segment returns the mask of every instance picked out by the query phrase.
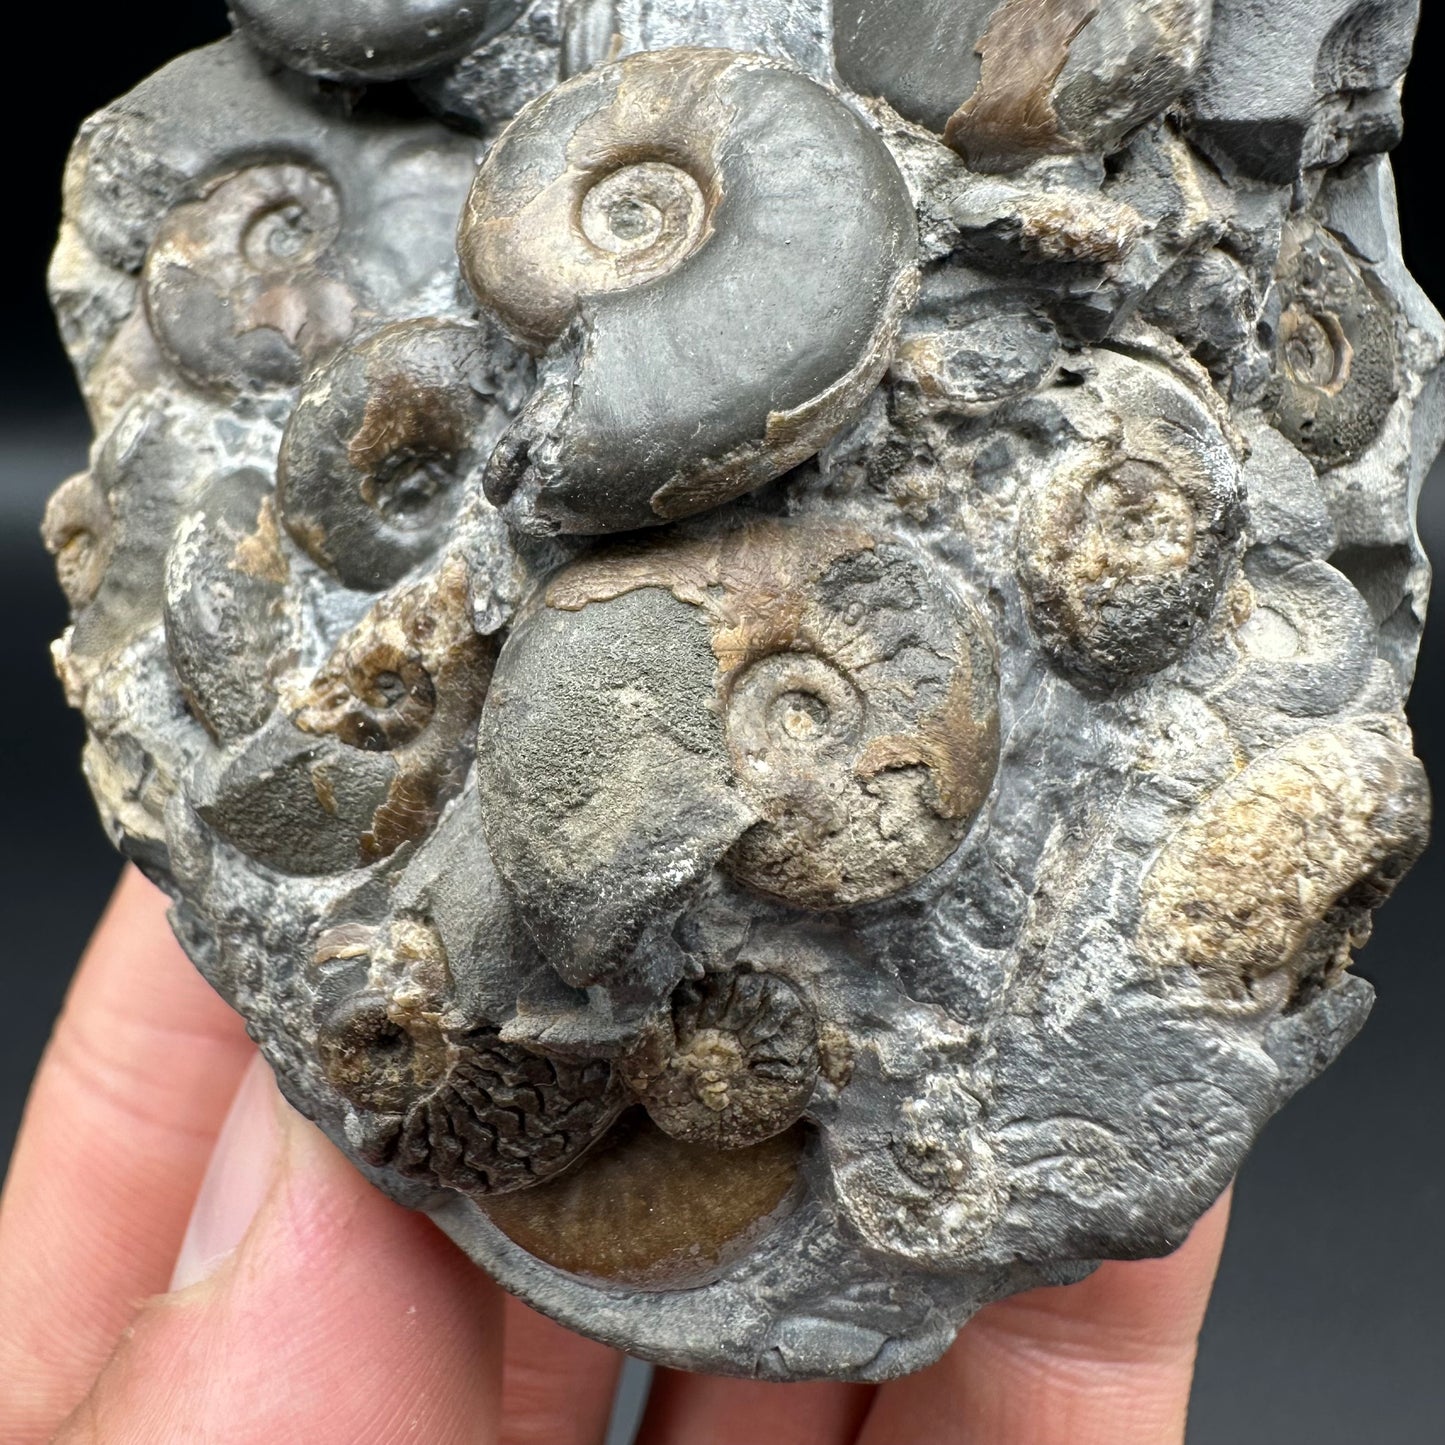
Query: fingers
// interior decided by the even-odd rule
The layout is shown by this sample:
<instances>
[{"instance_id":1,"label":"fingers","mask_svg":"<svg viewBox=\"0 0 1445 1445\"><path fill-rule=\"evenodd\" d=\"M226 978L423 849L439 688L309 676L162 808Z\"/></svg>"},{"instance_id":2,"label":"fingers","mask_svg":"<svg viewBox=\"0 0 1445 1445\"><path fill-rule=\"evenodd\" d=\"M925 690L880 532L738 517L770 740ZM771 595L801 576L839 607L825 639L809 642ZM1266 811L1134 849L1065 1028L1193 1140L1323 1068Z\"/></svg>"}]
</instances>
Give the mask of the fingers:
<instances>
[{"instance_id":1,"label":"fingers","mask_svg":"<svg viewBox=\"0 0 1445 1445\"><path fill-rule=\"evenodd\" d=\"M1163 1260L1105 1264L1086 1281L1068 1288L1039 1290L991 1306L967 1326L949 1354L929 1371L882 1388L860 1438L860 1445L889 1445L904 1439L929 1440L931 1445L1179 1445L1184 1436L1196 1349L1227 1226L1228 1195L1205 1216L1181 1250Z\"/></svg>"},{"instance_id":2,"label":"fingers","mask_svg":"<svg viewBox=\"0 0 1445 1445\"><path fill-rule=\"evenodd\" d=\"M199 1203L198 1239L187 1240L192 1272L215 1270L198 1284L147 1303L92 1390L57 1437L57 1445L152 1445L159 1440L234 1445L391 1445L404 1440L436 1445L494 1445L499 1401L502 1332L500 1294L428 1221L387 1201L313 1128L282 1104L273 1084L244 1088L237 1109L253 1116L229 1123ZM223 1253L251 1202L259 1200L259 1211L233 1254Z\"/></svg>"},{"instance_id":3,"label":"fingers","mask_svg":"<svg viewBox=\"0 0 1445 1445\"><path fill-rule=\"evenodd\" d=\"M511 1297L505 1302L505 1336L502 1445L602 1445L606 1436L623 1357L619 1353L569 1332Z\"/></svg>"},{"instance_id":4,"label":"fingers","mask_svg":"<svg viewBox=\"0 0 1445 1445\"><path fill-rule=\"evenodd\" d=\"M133 870L127 870L76 976L32 1092L0 1210L0 1437L16 1445L47 1439L89 1385L144 1297L165 1288L215 1136L251 1050L240 1021L197 974L170 934L163 895Z\"/></svg>"},{"instance_id":5,"label":"fingers","mask_svg":"<svg viewBox=\"0 0 1445 1445\"><path fill-rule=\"evenodd\" d=\"M637 1445L735 1445L744 1440L765 1445L850 1445L867 1413L874 1392L871 1387L827 1384L783 1385L723 1379L658 1370ZM907 1431L890 1438L892 1445L899 1441L925 1438Z\"/></svg>"}]
</instances>

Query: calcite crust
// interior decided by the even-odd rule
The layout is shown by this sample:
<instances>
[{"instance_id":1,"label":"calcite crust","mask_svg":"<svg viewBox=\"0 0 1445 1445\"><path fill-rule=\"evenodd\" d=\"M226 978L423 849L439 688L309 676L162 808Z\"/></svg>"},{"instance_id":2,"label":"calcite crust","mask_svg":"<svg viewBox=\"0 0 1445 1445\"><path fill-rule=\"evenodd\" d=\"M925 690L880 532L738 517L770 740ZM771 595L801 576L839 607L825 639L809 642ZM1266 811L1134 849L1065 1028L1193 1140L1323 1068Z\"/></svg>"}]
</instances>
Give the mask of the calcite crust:
<instances>
[{"instance_id":1,"label":"calcite crust","mask_svg":"<svg viewBox=\"0 0 1445 1445\"><path fill-rule=\"evenodd\" d=\"M1430 794L1403 718L1430 586L1413 507L1445 433L1445 326L1403 268L1388 160L1419 4L1410 0L899 0L235 0L235 36L176 61L87 123L71 157L51 294L96 427L90 468L56 492L44 526L73 615L55 662L88 727L85 771L115 843L172 895L174 929L203 975L242 1013L287 1094L390 1196L427 1212L506 1288L575 1329L659 1363L771 1379L887 1379L929 1364L990 1300L1174 1247L1230 1181L1261 1126L1363 1026L1373 993L1349 968L1373 915L1426 845Z\"/></svg>"}]
</instances>

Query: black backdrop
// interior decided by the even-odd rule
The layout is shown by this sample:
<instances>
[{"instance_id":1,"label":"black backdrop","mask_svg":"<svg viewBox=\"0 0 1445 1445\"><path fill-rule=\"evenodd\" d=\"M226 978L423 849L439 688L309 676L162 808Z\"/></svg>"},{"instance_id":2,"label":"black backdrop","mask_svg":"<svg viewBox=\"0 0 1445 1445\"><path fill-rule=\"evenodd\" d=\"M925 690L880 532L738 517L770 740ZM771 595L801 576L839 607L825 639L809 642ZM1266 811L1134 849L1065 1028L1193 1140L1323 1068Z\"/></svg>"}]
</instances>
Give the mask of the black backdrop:
<instances>
[{"instance_id":1,"label":"black backdrop","mask_svg":"<svg viewBox=\"0 0 1445 1445\"><path fill-rule=\"evenodd\" d=\"M1190 1436L1192 1445L1429 1445L1445 1439L1445 1071L1438 1035L1445 1017L1445 976L1435 904L1445 892L1444 845L1433 850L1385 913L1358 967L1381 991L1375 1018L1338 1066L1275 1121L1244 1170L1224 1271L1206 1331ZM8 1152L28 1081L80 947L115 875L116 861L100 832L76 766L82 733L50 671L46 644L63 626L64 608L35 535L44 495L85 460L87 428L46 308L42 276L58 213L58 182L66 147L81 119L174 54L225 33L224 0L155 0L143 7L84 0L80 4L22 5L27 42L11 48L5 88L5 324L0 333L0 686L0 760L6 768L0 815L0 1162ZM1434 85L1445 69L1445 7L1429 0L1407 103L1410 132L1397 158L1407 256L1426 289L1445 306L1445 245L1431 232L1441 138ZM1412 711L1423 755L1436 778L1445 778L1445 628L1429 632ZM1425 498L1422 527L1445 558L1445 476Z\"/></svg>"}]
</instances>

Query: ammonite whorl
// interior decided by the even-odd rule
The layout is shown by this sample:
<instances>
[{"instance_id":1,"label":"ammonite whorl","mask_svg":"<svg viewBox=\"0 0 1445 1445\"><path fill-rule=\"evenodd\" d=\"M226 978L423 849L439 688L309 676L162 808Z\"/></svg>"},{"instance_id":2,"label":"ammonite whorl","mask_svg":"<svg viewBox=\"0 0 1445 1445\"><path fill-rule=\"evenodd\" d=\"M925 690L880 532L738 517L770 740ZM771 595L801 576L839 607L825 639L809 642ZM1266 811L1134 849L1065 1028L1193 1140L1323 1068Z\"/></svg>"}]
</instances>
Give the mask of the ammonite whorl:
<instances>
[{"instance_id":1,"label":"ammonite whorl","mask_svg":"<svg viewBox=\"0 0 1445 1445\"><path fill-rule=\"evenodd\" d=\"M315 876L373 862L428 834L446 800L461 786L473 748L475 725L491 674L495 644L474 631L466 566L453 555L430 576L383 595L312 676L283 685L284 704L253 737L203 762L197 781L198 809L221 833L246 853L284 872Z\"/></svg>"},{"instance_id":2,"label":"ammonite whorl","mask_svg":"<svg viewBox=\"0 0 1445 1445\"><path fill-rule=\"evenodd\" d=\"M1105 355L1084 392L1093 391L1099 405L1087 444L1062 455L1049 476L1023 502L1019 532L1020 578L1029 617L1043 649L1060 668L1088 686L1110 690L1156 672L1181 657L1213 611L1238 544L1244 512L1237 460L1211 409L1161 367Z\"/></svg>"},{"instance_id":3,"label":"ammonite whorl","mask_svg":"<svg viewBox=\"0 0 1445 1445\"><path fill-rule=\"evenodd\" d=\"M803 522L757 524L587 557L551 580L538 609L517 628L503 650L483 717L478 772L489 844L525 915L569 982L579 984L720 863L746 886L802 908L833 909L886 898L916 883L952 855L989 794L998 757L997 664L989 630L975 609L938 582L903 544L844 524Z\"/></svg>"},{"instance_id":4,"label":"ammonite whorl","mask_svg":"<svg viewBox=\"0 0 1445 1445\"><path fill-rule=\"evenodd\" d=\"M761 58L726 51L681 49L639 54L568 80L524 110L490 153L478 176L458 238L463 270L477 298L533 349L549 350L541 388L501 444L488 472L487 494L527 530L600 533L653 525L716 507L807 460L855 415L887 366L901 316L916 295L917 226L905 183L886 147L856 113L812 80Z\"/></svg>"},{"instance_id":5,"label":"ammonite whorl","mask_svg":"<svg viewBox=\"0 0 1445 1445\"><path fill-rule=\"evenodd\" d=\"M726 1150L750 1147L791 1127L803 1115L820 1070L818 1028L811 1009L787 981L766 973L741 969L682 983L675 992L660 1037L649 1039L621 1064L624 1078L658 1127L676 1139Z\"/></svg>"},{"instance_id":6,"label":"ammonite whorl","mask_svg":"<svg viewBox=\"0 0 1445 1445\"><path fill-rule=\"evenodd\" d=\"M608 1061L550 1059L500 1040L497 1028L478 1026L458 1011L446 951L434 929L414 920L399 920L367 940L366 981L352 992L336 986L359 969L345 967L348 952L323 936L316 956L323 971L337 954L342 971L322 991L323 1007L317 1030L317 1052L327 1080L362 1113L367 1158L413 1180L479 1197L529 1188L567 1168L606 1133L623 1106L624 1095Z\"/></svg>"},{"instance_id":7,"label":"ammonite whorl","mask_svg":"<svg viewBox=\"0 0 1445 1445\"><path fill-rule=\"evenodd\" d=\"M1371 286L1338 243L1320 227L1305 225L1287 231L1276 283L1280 308L1276 347L1277 373L1270 413L1275 426L1322 469L1354 461L1377 439L1399 391L1395 309L1376 288Z\"/></svg>"},{"instance_id":8,"label":"ammonite whorl","mask_svg":"<svg viewBox=\"0 0 1445 1445\"><path fill-rule=\"evenodd\" d=\"M447 536L468 488L479 488L481 469L524 385L523 359L490 327L420 319L390 325L343 352L309 379L287 426L279 463L278 498L285 525L299 545L347 585L372 591L389 586L438 549Z\"/></svg>"},{"instance_id":9,"label":"ammonite whorl","mask_svg":"<svg viewBox=\"0 0 1445 1445\"><path fill-rule=\"evenodd\" d=\"M314 167L299 162L251 166L212 181L201 197L170 212L146 259L145 308L160 348L183 375L197 386L227 394L288 387L299 382L311 365L334 350L353 330L358 299L347 284L335 248L341 225L341 199L332 180Z\"/></svg>"}]
</instances>

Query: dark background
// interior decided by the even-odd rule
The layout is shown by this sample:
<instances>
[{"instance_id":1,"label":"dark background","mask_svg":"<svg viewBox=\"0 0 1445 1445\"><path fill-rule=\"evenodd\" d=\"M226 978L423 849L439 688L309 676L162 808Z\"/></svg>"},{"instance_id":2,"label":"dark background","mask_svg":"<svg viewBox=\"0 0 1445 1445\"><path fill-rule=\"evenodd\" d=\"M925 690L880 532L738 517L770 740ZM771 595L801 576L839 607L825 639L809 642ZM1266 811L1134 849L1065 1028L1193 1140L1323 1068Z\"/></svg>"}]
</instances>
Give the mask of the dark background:
<instances>
[{"instance_id":1,"label":"dark background","mask_svg":"<svg viewBox=\"0 0 1445 1445\"><path fill-rule=\"evenodd\" d=\"M1445 896L1444 842L1427 857L1384 913L1358 968L1381 993L1373 1022L1334 1069L1281 1114L1244 1170L1223 1274L1204 1336L1190 1445L1436 1445L1445 1439L1445 1060L1439 1042L1445 1006L1440 899ZM65 609L36 532L46 493L84 463L89 431L45 305L42 277L58 217L58 183L68 142L82 119L175 54L226 32L223 0L159 0L140 6L90 2L24 6L29 42L10 52L4 156L6 303L0 338L0 690L0 761L6 769L0 811L0 1162L7 1156L28 1083L73 965L118 869L78 773L81 724L65 707L46 650L65 622ZM1428 0L1407 106L1410 133L1397 157L1407 258L1436 303L1445 305L1445 240L1432 231L1442 135L1434 87L1445 68L1445 7ZM1445 778L1445 627L1428 632L1412 710L1421 752L1436 779ZM1445 473L1441 470L1422 507L1422 529L1436 557L1445 558Z\"/></svg>"}]
</instances>

